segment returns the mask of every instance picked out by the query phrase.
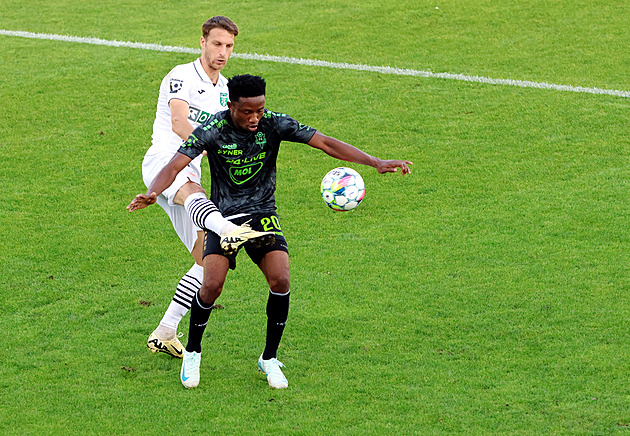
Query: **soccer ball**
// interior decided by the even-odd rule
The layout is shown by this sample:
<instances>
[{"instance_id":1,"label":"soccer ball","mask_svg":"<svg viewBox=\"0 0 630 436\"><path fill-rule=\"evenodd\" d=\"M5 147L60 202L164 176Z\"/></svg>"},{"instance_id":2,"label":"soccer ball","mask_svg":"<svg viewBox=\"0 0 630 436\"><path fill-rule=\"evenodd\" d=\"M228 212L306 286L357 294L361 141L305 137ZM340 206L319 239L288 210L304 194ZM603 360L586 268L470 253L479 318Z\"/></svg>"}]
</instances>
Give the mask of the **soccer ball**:
<instances>
[{"instance_id":1,"label":"soccer ball","mask_svg":"<svg viewBox=\"0 0 630 436\"><path fill-rule=\"evenodd\" d=\"M324 202L331 208L336 211L347 211L356 208L364 198L365 192L365 187L364 182L359 173L350 168L342 167L338 167L327 173L323 179L321 185L321 192Z\"/></svg>"}]
</instances>

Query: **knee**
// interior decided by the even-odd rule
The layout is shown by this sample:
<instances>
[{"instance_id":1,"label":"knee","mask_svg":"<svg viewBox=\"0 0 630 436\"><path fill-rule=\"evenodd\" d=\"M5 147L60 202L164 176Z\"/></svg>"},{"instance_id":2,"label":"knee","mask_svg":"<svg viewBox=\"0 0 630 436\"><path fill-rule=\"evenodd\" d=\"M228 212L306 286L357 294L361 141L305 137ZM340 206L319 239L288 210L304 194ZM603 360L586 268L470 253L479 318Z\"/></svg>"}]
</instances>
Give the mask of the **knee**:
<instances>
[{"instance_id":1,"label":"knee","mask_svg":"<svg viewBox=\"0 0 630 436\"><path fill-rule=\"evenodd\" d=\"M202 186L194 182L188 181L190 182L185 183L180 189L181 193L186 197L195 193L201 193L206 194L206 193Z\"/></svg>"},{"instance_id":2,"label":"knee","mask_svg":"<svg viewBox=\"0 0 630 436\"><path fill-rule=\"evenodd\" d=\"M182 186L178 191L175 196L173 200L175 204L184 205L186 199L191 195L195 193L201 193L206 195L205 190L198 184L194 182L189 181Z\"/></svg>"},{"instance_id":3,"label":"knee","mask_svg":"<svg viewBox=\"0 0 630 436\"><path fill-rule=\"evenodd\" d=\"M268 281L270 289L273 293L278 294L285 294L289 292L290 288L290 279L288 274L283 274L275 277L270 277Z\"/></svg>"},{"instance_id":4,"label":"knee","mask_svg":"<svg viewBox=\"0 0 630 436\"><path fill-rule=\"evenodd\" d=\"M204 280L199 292L199 295L203 303L210 305L214 303L216 299L220 296L223 288L223 282L219 282L215 280L209 279L204 279Z\"/></svg>"}]
</instances>

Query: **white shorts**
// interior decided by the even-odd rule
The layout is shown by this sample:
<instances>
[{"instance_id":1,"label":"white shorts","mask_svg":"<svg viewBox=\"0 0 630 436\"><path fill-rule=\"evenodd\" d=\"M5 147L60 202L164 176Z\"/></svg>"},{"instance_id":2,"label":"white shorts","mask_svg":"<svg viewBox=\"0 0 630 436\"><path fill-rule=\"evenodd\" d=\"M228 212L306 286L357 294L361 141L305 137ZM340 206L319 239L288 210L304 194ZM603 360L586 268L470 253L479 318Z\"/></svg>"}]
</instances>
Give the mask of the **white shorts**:
<instances>
[{"instance_id":1,"label":"white shorts","mask_svg":"<svg viewBox=\"0 0 630 436\"><path fill-rule=\"evenodd\" d=\"M202 155L195 159L177 175L174 182L158 196L157 203L162 207L169 217L177 234L188 250L191 253L197 239L197 232L202 230L191 221L191 220L184 207L173 203L175 196L181 187L186 183L191 181L200 185L201 179L201 166L200 166ZM142 174L144 183L148 187L153 181L157 175L172 158L174 154L163 153L159 154L145 155L142 165Z\"/></svg>"}]
</instances>

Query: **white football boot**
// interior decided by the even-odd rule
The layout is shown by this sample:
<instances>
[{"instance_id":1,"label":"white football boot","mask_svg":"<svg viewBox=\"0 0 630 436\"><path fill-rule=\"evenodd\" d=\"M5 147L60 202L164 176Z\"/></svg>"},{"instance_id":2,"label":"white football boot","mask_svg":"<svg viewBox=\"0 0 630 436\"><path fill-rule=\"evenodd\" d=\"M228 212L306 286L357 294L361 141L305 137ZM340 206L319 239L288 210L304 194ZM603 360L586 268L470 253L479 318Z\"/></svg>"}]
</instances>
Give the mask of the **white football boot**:
<instances>
[{"instance_id":1,"label":"white football boot","mask_svg":"<svg viewBox=\"0 0 630 436\"><path fill-rule=\"evenodd\" d=\"M200 369L201 353L193 352L187 352L184 348L183 353L183 360L180 375L181 382L185 387L190 389L198 386L200 379Z\"/></svg>"},{"instance_id":2,"label":"white football boot","mask_svg":"<svg viewBox=\"0 0 630 436\"><path fill-rule=\"evenodd\" d=\"M263 360L262 353L258 360L258 367L267 377L268 382L271 387L279 389L286 388L288 387L288 382L281 369L280 368L286 366L275 358L267 360Z\"/></svg>"}]
</instances>

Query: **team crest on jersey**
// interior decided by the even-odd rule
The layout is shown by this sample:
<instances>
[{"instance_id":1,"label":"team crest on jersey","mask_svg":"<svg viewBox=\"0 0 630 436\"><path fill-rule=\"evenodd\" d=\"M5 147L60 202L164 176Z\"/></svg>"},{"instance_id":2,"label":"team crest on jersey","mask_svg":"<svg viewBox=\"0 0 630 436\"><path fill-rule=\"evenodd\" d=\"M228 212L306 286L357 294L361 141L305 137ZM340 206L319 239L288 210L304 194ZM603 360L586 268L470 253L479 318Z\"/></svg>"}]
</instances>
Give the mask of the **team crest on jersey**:
<instances>
[{"instance_id":1,"label":"team crest on jersey","mask_svg":"<svg viewBox=\"0 0 630 436\"><path fill-rule=\"evenodd\" d=\"M169 85L170 87L170 93L176 93L182 89L183 85L183 81L178 79L170 79Z\"/></svg>"},{"instance_id":2,"label":"team crest on jersey","mask_svg":"<svg viewBox=\"0 0 630 436\"><path fill-rule=\"evenodd\" d=\"M227 107L228 97L228 93L220 93L220 104L225 107L226 105Z\"/></svg>"},{"instance_id":3,"label":"team crest on jersey","mask_svg":"<svg viewBox=\"0 0 630 436\"><path fill-rule=\"evenodd\" d=\"M255 136L255 140L256 144L260 146L261 149L264 148L264 147L266 143L266 137L264 133L262 132L257 132Z\"/></svg>"}]
</instances>

